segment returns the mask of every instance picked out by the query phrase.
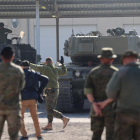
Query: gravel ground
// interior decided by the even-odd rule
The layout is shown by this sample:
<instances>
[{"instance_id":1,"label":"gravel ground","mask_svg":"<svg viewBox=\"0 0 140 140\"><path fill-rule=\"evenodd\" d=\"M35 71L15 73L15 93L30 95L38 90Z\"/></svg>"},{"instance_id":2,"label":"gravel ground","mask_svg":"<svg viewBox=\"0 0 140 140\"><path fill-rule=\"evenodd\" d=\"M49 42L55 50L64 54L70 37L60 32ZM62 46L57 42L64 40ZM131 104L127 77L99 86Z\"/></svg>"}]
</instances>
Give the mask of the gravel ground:
<instances>
[{"instance_id":1,"label":"gravel ground","mask_svg":"<svg viewBox=\"0 0 140 140\"><path fill-rule=\"evenodd\" d=\"M86 109L85 111L84 109L82 113L64 113L64 115L70 118L70 120L66 128L64 129L62 129L63 125L62 121L60 119L54 118L53 125L53 130L49 131L41 130L42 134L42 136L44 139L45 140L91 140L92 134L92 133L90 130L90 125L89 110ZM29 138L29 140L36 140L35 136L35 132L32 119L30 115L29 110L26 110L25 117L25 122ZM40 123L40 127L44 126L47 124L45 104L44 104L38 107L38 115ZM9 140L9 136L7 130L7 124L5 123L4 131L3 132L2 139L0 140ZM105 135L103 132L102 139L103 140L105 140ZM21 136L20 132L19 135L20 136Z\"/></svg>"}]
</instances>

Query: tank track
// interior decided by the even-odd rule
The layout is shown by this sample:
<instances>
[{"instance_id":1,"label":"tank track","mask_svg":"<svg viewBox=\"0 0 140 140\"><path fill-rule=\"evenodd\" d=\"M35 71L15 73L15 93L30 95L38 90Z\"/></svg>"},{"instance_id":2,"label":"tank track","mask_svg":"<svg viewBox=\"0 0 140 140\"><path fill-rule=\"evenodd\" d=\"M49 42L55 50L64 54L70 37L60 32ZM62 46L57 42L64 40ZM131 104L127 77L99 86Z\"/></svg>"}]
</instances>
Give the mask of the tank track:
<instances>
[{"instance_id":1,"label":"tank track","mask_svg":"<svg viewBox=\"0 0 140 140\"><path fill-rule=\"evenodd\" d=\"M57 101L56 110L60 111L61 112L75 112L73 104L73 98L71 88L71 83L70 79L60 79L59 82L59 96Z\"/></svg>"}]
</instances>

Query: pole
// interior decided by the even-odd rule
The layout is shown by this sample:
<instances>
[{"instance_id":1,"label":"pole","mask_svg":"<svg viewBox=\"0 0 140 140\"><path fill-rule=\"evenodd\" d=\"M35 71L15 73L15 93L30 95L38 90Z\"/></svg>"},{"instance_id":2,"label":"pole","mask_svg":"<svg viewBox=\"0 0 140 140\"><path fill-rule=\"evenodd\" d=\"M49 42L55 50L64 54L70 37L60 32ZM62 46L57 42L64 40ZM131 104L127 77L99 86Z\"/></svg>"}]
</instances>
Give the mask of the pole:
<instances>
[{"instance_id":1,"label":"pole","mask_svg":"<svg viewBox=\"0 0 140 140\"><path fill-rule=\"evenodd\" d=\"M30 43L29 40L30 39L29 36L29 17L27 20L27 39L28 45Z\"/></svg>"},{"instance_id":2,"label":"pole","mask_svg":"<svg viewBox=\"0 0 140 140\"><path fill-rule=\"evenodd\" d=\"M57 62L59 61L59 19L60 18L56 17L56 50Z\"/></svg>"},{"instance_id":3,"label":"pole","mask_svg":"<svg viewBox=\"0 0 140 140\"><path fill-rule=\"evenodd\" d=\"M40 55L40 26L39 13L39 0L36 0L36 45L37 55Z\"/></svg>"}]
</instances>

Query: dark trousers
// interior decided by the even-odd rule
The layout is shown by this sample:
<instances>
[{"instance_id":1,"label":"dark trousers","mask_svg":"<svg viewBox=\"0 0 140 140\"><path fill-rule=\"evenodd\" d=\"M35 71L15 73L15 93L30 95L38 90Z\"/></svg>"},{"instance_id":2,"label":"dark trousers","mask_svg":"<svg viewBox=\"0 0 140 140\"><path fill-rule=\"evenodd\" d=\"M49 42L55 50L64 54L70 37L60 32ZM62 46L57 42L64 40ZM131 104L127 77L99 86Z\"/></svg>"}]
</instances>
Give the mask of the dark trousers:
<instances>
[{"instance_id":1,"label":"dark trousers","mask_svg":"<svg viewBox=\"0 0 140 140\"><path fill-rule=\"evenodd\" d=\"M120 111L122 112L118 112L116 113L115 126L115 131L114 140L132 140L132 139L136 140L140 140L140 113L136 112L130 112L132 111L125 112L127 111Z\"/></svg>"},{"instance_id":2,"label":"dark trousers","mask_svg":"<svg viewBox=\"0 0 140 140\"><path fill-rule=\"evenodd\" d=\"M114 113L110 111L111 112L105 113L102 117L98 116L100 117L96 116L98 117L91 117L91 129L93 132L92 140L101 140L101 138L104 127L106 127L106 140L113 140L114 128Z\"/></svg>"}]
</instances>

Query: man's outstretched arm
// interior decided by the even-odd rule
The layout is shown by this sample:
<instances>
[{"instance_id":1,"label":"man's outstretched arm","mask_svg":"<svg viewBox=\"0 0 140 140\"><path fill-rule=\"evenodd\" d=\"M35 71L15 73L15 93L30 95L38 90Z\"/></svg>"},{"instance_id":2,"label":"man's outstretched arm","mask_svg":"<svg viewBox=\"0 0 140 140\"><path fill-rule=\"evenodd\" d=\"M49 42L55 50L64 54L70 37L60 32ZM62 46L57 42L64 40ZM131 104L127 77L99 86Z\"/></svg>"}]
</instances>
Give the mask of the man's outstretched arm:
<instances>
[{"instance_id":1,"label":"man's outstretched arm","mask_svg":"<svg viewBox=\"0 0 140 140\"><path fill-rule=\"evenodd\" d=\"M59 76L63 76L67 75L67 69L65 65L64 66L63 64L61 69L58 69L58 72Z\"/></svg>"},{"instance_id":2,"label":"man's outstretched arm","mask_svg":"<svg viewBox=\"0 0 140 140\"><path fill-rule=\"evenodd\" d=\"M44 66L42 65L38 65L31 63L30 64L30 68L41 73L44 71Z\"/></svg>"}]
</instances>

